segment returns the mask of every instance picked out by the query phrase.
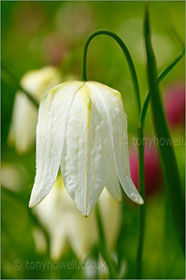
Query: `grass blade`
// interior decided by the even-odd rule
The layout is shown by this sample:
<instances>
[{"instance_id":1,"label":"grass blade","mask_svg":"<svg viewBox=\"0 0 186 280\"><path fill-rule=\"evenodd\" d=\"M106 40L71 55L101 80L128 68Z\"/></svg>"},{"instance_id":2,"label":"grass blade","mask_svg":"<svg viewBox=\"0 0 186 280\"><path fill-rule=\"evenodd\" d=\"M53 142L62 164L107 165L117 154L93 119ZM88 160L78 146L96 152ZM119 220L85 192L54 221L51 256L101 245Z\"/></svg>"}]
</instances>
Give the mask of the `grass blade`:
<instances>
[{"instance_id":1,"label":"grass blade","mask_svg":"<svg viewBox=\"0 0 186 280\"><path fill-rule=\"evenodd\" d=\"M149 21L149 16L147 8L146 10L145 20L144 27L145 37L145 41L147 60L147 70L151 101L154 120L154 124L156 135L158 139L159 143L164 141L164 145L159 145L159 150L162 166L164 178L167 188L177 231L180 239L182 247L184 251L185 236L185 232L184 205L184 197L182 191L178 170L176 159L172 143L165 116L163 108L159 89L158 85L156 63L151 41L151 37Z\"/></svg>"},{"instance_id":2,"label":"grass blade","mask_svg":"<svg viewBox=\"0 0 186 280\"><path fill-rule=\"evenodd\" d=\"M182 52L179 56L175 58L173 62L164 69L158 76L158 82L159 84L176 65L181 59L185 54L185 47ZM140 116L140 120L139 127L144 127L145 119L146 115L150 102L150 93L148 90L148 92L145 99L144 104L143 104Z\"/></svg>"}]
</instances>

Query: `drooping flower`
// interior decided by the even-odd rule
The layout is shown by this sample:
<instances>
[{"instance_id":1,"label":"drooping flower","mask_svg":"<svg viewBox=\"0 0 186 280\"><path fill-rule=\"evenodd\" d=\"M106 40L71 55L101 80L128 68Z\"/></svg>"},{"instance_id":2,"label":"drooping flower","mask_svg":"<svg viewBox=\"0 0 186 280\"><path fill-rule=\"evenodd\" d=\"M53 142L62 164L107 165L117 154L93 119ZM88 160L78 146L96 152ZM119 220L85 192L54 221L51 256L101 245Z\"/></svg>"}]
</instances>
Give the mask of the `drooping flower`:
<instances>
[{"instance_id":1,"label":"drooping flower","mask_svg":"<svg viewBox=\"0 0 186 280\"><path fill-rule=\"evenodd\" d=\"M98 232L95 213L94 209L88 218L83 217L76 207L65 189L61 176L58 177L49 195L38 205L33 209L43 225L45 226L49 233L51 240L50 254L52 259L59 259L65 252L68 242L80 260L84 260L87 256L91 249L98 241ZM121 219L121 204L114 200L110 195L106 189L105 189L99 198L100 212L102 218L105 235L105 240L110 251L113 251L115 247L117 238L119 232ZM36 244L40 242L40 238L35 238ZM109 224L112 219L112 226Z\"/></svg>"},{"instance_id":2,"label":"drooping flower","mask_svg":"<svg viewBox=\"0 0 186 280\"><path fill-rule=\"evenodd\" d=\"M28 98L21 91L18 91L15 97L15 101L13 110L12 121L9 134L8 141L10 145L15 145L16 150L21 153L26 151L31 148L35 141L35 133L37 121L37 117L38 115L37 110ZM33 70L26 73L21 80L21 84L24 89L28 91L32 94L34 98L40 102L42 96L49 90L60 82L61 82L61 78L58 70L52 66L48 66L38 70Z\"/></svg>"},{"instance_id":3,"label":"drooping flower","mask_svg":"<svg viewBox=\"0 0 186 280\"><path fill-rule=\"evenodd\" d=\"M118 91L97 82L86 82L74 81L62 83L50 91L40 104L37 128L36 151L36 175L29 206L32 207L39 203L50 191L56 179L60 167L65 187L78 208L84 216L88 216L95 205L101 193L106 186L113 197L120 200L121 199L120 182L125 192L130 199L139 204L144 203L131 179L130 174L127 140L127 117L124 111L121 95Z\"/></svg>"}]
</instances>

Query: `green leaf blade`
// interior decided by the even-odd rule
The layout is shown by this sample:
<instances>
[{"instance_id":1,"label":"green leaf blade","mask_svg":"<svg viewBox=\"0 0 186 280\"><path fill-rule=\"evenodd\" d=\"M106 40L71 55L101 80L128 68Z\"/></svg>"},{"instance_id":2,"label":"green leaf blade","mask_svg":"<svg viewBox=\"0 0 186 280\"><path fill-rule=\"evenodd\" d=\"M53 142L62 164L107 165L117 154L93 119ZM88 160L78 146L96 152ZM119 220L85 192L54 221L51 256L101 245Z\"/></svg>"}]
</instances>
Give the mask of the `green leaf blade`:
<instances>
[{"instance_id":1,"label":"green leaf blade","mask_svg":"<svg viewBox=\"0 0 186 280\"><path fill-rule=\"evenodd\" d=\"M146 10L144 29L145 35L145 41L147 60L147 69L149 86L150 90L150 94L152 109L154 120L154 126L159 145L158 145L163 171L165 181L169 195L171 205L175 222L180 239L183 250L184 250L185 236L184 223L185 225L184 212L184 199L181 186L176 159L170 135L166 121L160 94L157 77L156 62L151 42L151 38L149 21L149 17L148 10Z\"/></svg>"}]
</instances>

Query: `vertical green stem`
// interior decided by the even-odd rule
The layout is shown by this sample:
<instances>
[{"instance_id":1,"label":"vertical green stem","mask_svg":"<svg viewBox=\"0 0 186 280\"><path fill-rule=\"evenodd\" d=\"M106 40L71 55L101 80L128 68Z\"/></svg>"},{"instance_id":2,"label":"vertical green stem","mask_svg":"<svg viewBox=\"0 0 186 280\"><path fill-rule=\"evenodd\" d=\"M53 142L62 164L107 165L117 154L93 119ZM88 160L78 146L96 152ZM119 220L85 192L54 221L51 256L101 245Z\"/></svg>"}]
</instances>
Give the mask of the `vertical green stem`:
<instances>
[{"instance_id":1,"label":"vertical green stem","mask_svg":"<svg viewBox=\"0 0 186 280\"><path fill-rule=\"evenodd\" d=\"M140 220L139 227L140 227L139 231L139 235L137 253L137 257L136 278L139 279L141 278L142 270L142 264L143 250L144 244L145 224L146 211L145 185L145 180L144 173L145 175L144 164L144 146L143 137L144 139L143 132L143 127L141 126L139 126L138 131L138 142L139 140L138 147L138 167L139 165L138 174L138 182L140 189L140 193L144 200L144 204L142 205L140 205L140 211L139 216L140 214Z\"/></svg>"}]
</instances>

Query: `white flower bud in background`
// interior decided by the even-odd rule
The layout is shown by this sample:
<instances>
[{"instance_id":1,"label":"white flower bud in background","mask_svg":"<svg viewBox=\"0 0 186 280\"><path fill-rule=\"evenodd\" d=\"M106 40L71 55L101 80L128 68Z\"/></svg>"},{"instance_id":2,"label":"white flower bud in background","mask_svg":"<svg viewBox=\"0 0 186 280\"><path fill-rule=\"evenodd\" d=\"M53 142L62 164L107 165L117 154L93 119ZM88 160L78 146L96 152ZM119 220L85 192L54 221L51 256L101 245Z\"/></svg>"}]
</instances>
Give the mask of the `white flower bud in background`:
<instances>
[{"instance_id":1,"label":"white flower bud in background","mask_svg":"<svg viewBox=\"0 0 186 280\"><path fill-rule=\"evenodd\" d=\"M2 162L1 165L1 186L2 186L8 189L13 191L17 191L19 188L22 182L22 172L24 175L24 170L20 170L20 166L16 165L18 164L8 163Z\"/></svg>"},{"instance_id":2,"label":"white flower bud in background","mask_svg":"<svg viewBox=\"0 0 186 280\"><path fill-rule=\"evenodd\" d=\"M25 152L34 145L35 139L35 133L37 121L38 113L35 107L25 94L18 90L15 97L15 101L13 109L12 118L8 140L8 143L15 146L16 150L21 153ZM27 72L22 78L21 83L22 88L26 90L31 93L34 98L40 102L42 96L46 94L50 89L56 85L61 82L60 72L55 68L50 66L40 69Z\"/></svg>"},{"instance_id":3,"label":"white flower bud in background","mask_svg":"<svg viewBox=\"0 0 186 280\"><path fill-rule=\"evenodd\" d=\"M90 82L72 81L60 84L51 90L43 99L40 105L37 128L36 147L36 177L29 204L30 207L33 207L42 201L50 191L56 179L60 167L65 187L68 193L84 216L89 216L99 197L105 186L116 200L121 200L121 193L119 181L128 197L133 201L139 204L143 204L143 201L131 179L128 154L127 136L127 117L124 111L121 95L118 91L102 84L95 82ZM125 145L122 145L122 139L125 139Z\"/></svg>"},{"instance_id":4,"label":"white flower bud in background","mask_svg":"<svg viewBox=\"0 0 186 280\"><path fill-rule=\"evenodd\" d=\"M61 176L59 176L54 186L49 194L34 210L34 211L48 231L51 239L51 246L50 250L52 259L59 259L64 253L68 243L70 243L70 245L79 259L84 260L93 246L98 242L98 233L95 210L92 211L91 215L87 218L83 217L80 211L78 211L75 205L65 189ZM121 216L121 204L112 198L105 188L99 199L100 211L103 223L106 243L110 251L114 250L115 245L120 228ZM39 241L35 237L36 245Z\"/></svg>"},{"instance_id":5,"label":"white flower bud in background","mask_svg":"<svg viewBox=\"0 0 186 280\"><path fill-rule=\"evenodd\" d=\"M35 227L33 226L32 230L33 238L35 242L35 247L38 254L42 254L46 252L47 248L47 243L44 235L42 231L37 227Z\"/></svg>"}]
</instances>

